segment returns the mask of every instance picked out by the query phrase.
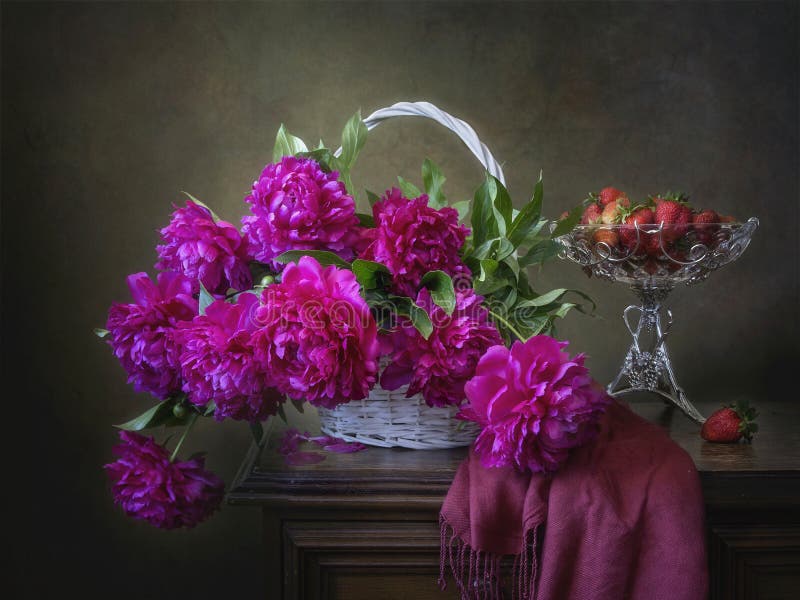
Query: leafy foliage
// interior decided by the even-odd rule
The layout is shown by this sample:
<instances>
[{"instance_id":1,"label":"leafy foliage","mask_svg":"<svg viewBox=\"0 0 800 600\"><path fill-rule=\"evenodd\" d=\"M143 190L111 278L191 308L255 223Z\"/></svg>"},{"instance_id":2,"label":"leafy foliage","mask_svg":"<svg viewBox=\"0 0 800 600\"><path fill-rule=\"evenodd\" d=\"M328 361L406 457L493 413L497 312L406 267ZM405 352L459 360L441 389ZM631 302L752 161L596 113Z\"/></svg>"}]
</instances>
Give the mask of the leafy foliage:
<instances>
[{"instance_id":1,"label":"leafy foliage","mask_svg":"<svg viewBox=\"0 0 800 600\"><path fill-rule=\"evenodd\" d=\"M471 200L463 200L448 204L444 190L446 178L434 162L426 158L421 169L423 189L398 175L398 186L405 197L414 198L427 193L429 206L438 209L449 205L457 210L461 221L469 220L471 232L464 249L463 258L473 275L472 283L476 293L484 296L485 302L507 342L553 331L556 319L565 317L572 309L587 312L583 304L565 300L570 293L595 304L582 292L562 288L541 293L531 286L527 269L544 263L557 255L559 248L555 238L568 232L579 222L583 208L582 204L575 207L563 219L553 222L542 216L544 193L543 178L541 172L529 201L518 210L514 209L509 193L500 181L488 173ZM423 335L429 335L430 317L409 298L391 295L387 290L392 278L386 267L370 261L357 260L350 265L332 253L293 250L278 257L278 262L289 262L303 255L312 255L323 264L334 264L342 268L352 268L375 313L385 311L409 317ZM276 142L276 153L293 151L298 155L316 159L327 171L337 170L349 191L354 192L350 172L361 149L366 142L367 129L357 112L347 123L342 134L342 154L336 158L321 142L315 150L307 151L304 143L281 127ZM451 278L441 271L429 273L421 282L430 292L435 303L450 313L455 305L455 290ZM372 216L359 214L361 226L374 227ZM380 200L376 193L365 191L370 207ZM388 328L392 319L383 319Z\"/></svg>"},{"instance_id":2,"label":"leafy foliage","mask_svg":"<svg viewBox=\"0 0 800 600\"><path fill-rule=\"evenodd\" d=\"M160 426L179 426L187 424L192 415L198 414L192 409L182 411L174 410L178 407L183 407L183 396L179 397L170 397L160 402L140 415L129 421L115 426L116 428L128 431L139 431Z\"/></svg>"}]
</instances>

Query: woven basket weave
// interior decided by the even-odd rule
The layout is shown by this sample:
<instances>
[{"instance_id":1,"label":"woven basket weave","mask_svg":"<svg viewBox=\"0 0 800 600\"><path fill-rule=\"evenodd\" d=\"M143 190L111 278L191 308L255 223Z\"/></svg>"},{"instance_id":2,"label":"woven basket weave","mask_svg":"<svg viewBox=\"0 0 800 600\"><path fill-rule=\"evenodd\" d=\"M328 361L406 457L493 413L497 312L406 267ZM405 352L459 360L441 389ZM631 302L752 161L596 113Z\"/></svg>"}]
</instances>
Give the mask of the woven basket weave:
<instances>
[{"instance_id":1,"label":"woven basket weave","mask_svg":"<svg viewBox=\"0 0 800 600\"><path fill-rule=\"evenodd\" d=\"M475 438L479 430L477 424L454 420L457 407L429 407L420 394L406 398L407 385L394 391L385 390L377 383L366 399L340 405L334 409L319 408L321 430L325 433L351 442L355 441L374 446L387 447L402 447L414 449L437 449L459 447L469 445ZM456 133L489 173L504 183L504 176L501 168L488 149L478 138L472 127L427 102L400 102L390 107L378 110L364 120L369 131L385 120L400 116L419 116L432 119ZM341 147L335 154L341 153Z\"/></svg>"}]
</instances>

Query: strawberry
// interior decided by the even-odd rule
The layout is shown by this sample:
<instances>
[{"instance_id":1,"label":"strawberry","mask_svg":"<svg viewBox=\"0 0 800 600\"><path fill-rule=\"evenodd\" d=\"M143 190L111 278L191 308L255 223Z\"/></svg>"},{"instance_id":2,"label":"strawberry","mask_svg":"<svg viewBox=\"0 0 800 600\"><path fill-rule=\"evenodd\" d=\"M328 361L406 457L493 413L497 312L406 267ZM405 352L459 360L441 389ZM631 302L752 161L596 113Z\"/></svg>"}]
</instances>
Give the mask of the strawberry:
<instances>
[{"instance_id":1,"label":"strawberry","mask_svg":"<svg viewBox=\"0 0 800 600\"><path fill-rule=\"evenodd\" d=\"M720 220L721 223L734 223L738 221L735 217L728 215L724 216L721 216L719 220Z\"/></svg>"},{"instance_id":2,"label":"strawberry","mask_svg":"<svg viewBox=\"0 0 800 600\"><path fill-rule=\"evenodd\" d=\"M711 442L735 442L743 438L748 442L752 441L752 435L758 431L758 426L754 421L758 414L754 408L750 407L748 401L741 401L717 410L704 423L701 430L701 438Z\"/></svg>"},{"instance_id":3,"label":"strawberry","mask_svg":"<svg viewBox=\"0 0 800 600\"><path fill-rule=\"evenodd\" d=\"M594 239L596 243L603 243L607 244L611 248L615 248L619 243L619 236L614 230L606 228L602 228L595 231L594 235Z\"/></svg>"},{"instance_id":4,"label":"strawberry","mask_svg":"<svg viewBox=\"0 0 800 600\"><path fill-rule=\"evenodd\" d=\"M608 224L619 223L621 219L621 210L630 206L630 202L627 197L623 196L610 202L604 206L601 216L601 222L604 224Z\"/></svg>"},{"instance_id":5,"label":"strawberry","mask_svg":"<svg viewBox=\"0 0 800 600\"><path fill-rule=\"evenodd\" d=\"M662 251L662 234L658 233L651 233L649 234L645 234L642 239L642 248L647 256L652 257L661 257L665 252L669 254L672 248L673 244L664 237L663 242L664 249Z\"/></svg>"},{"instance_id":6,"label":"strawberry","mask_svg":"<svg viewBox=\"0 0 800 600\"><path fill-rule=\"evenodd\" d=\"M600 205L596 203L590 203L584 210L580 223L585 225L586 224L596 224L600 222L601 218L602 211Z\"/></svg>"},{"instance_id":7,"label":"strawberry","mask_svg":"<svg viewBox=\"0 0 800 600\"><path fill-rule=\"evenodd\" d=\"M654 212L649 208L640 205L629 210L622 210L621 213L622 222L630 227L621 227L619 234L622 243L627 249L632 249L639 243L639 249L637 249L637 254L644 254L645 240L651 236L641 231L641 226L654 224ZM640 231L637 237L636 225L640 228Z\"/></svg>"},{"instance_id":8,"label":"strawberry","mask_svg":"<svg viewBox=\"0 0 800 600\"><path fill-rule=\"evenodd\" d=\"M692 220L693 228L696 234L698 241L708 246L712 240L714 233L718 230L719 216L714 210L706 209L692 215Z\"/></svg>"},{"instance_id":9,"label":"strawberry","mask_svg":"<svg viewBox=\"0 0 800 600\"><path fill-rule=\"evenodd\" d=\"M606 187L601 190L598 195L600 204L603 206L609 205L608 204L621 198L628 199L625 193L615 188L611 187Z\"/></svg>"},{"instance_id":10,"label":"strawberry","mask_svg":"<svg viewBox=\"0 0 800 600\"><path fill-rule=\"evenodd\" d=\"M654 198L655 206L655 222L664 224L663 231L663 235L665 242L672 242L683 236L687 232L692 213L685 197L681 195L675 195L670 194Z\"/></svg>"}]
</instances>

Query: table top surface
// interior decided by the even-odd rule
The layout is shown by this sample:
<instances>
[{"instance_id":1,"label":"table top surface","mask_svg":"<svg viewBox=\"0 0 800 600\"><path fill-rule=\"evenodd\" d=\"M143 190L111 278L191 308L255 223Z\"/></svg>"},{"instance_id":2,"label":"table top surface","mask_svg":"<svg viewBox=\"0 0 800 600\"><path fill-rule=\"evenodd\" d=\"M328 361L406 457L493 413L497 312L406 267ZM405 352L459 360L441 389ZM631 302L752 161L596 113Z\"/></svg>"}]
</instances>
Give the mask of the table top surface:
<instances>
[{"instance_id":1,"label":"table top surface","mask_svg":"<svg viewBox=\"0 0 800 600\"><path fill-rule=\"evenodd\" d=\"M412 496L416 491L424 495L443 495L451 482L456 469L467 453L467 449L427 450L390 449L374 447L352 454L325 453L325 460L312 465L288 466L276 449L286 425L280 422L274 424L264 449L260 453L254 445L243 464L231 490L232 501L254 501L268 497L278 500L294 494L313 494L325 489L326 494L400 493ZM704 441L699 434L700 426L686 417L678 410L659 401L630 401L631 408L644 417L668 430L673 440L686 450L693 459L702 479L719 479L727 477L761 477L775 483L776 478L790 478L793 485L800 480L800 405L792 401L758 403L760 429L752 444L715 444ZM703 414L709 414L717 407L698 403L698 407Z\"/></svg>"}]
</instances>

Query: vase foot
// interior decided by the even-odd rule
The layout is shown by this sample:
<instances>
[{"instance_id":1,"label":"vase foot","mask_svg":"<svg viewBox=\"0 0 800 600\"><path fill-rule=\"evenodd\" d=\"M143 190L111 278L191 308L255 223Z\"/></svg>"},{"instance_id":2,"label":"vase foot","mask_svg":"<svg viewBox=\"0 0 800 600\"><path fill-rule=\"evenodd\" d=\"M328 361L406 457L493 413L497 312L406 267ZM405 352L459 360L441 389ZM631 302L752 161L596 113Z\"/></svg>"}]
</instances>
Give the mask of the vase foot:
<instances>
[{"instance_id":1,"label":"vase foot","mask_svg":"<svg viewBox=\"0 0 800 600\"><path fill-rule=\"evenodd\" d=\"M613 396L642 391L655 393L676 406L691 419L698 423L705 423L705 417L691 404L682 388L678 385L670 359L665 341L672 318L671 312L667 311L668 320L666 326L662 328L658 302L654 302L641 307L629 306L625 311L623 317L633 339L620 371L613 381L607 387L607 392ZM650 346L651 350L643 350L640 338L646 331L655 335L655 342ZM638 311L641 315L637 323L631 323L631 314Z\"/></svg>"}]
</instances>

